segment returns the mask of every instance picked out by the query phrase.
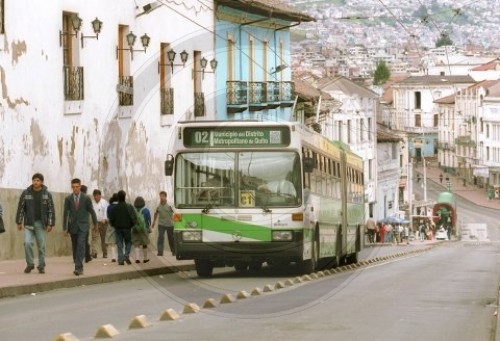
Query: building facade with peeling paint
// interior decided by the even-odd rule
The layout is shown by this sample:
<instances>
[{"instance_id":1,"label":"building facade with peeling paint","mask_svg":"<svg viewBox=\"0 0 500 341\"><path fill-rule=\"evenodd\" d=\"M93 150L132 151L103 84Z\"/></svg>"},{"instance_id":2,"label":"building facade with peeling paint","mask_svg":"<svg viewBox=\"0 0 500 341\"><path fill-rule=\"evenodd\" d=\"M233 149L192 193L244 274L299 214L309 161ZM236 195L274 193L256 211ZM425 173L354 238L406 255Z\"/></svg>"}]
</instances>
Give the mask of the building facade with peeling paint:
<instances>
[{"instance_id":1,"label":"building facade with peeling paint","mask_svg":"<svg viewBox=\"0 0 500 341\"><path fill-rule=\"evenodd\" d=\"M69 193L71 179L77 177L91 190L100 188L105 198L122 188L127 192L129 201L140 195L146 198L147 206L152 209L157 203L159 190L172 191L163 172L163 163L171 148L173 127L177 121L216 119L216 107L211 95L215 93L215 73L203 72L201 62L217 59L214 47L214 3L186 0L181 2L128 0L51 1L49 5L44 2L0 0L1 21L0 34L0 198L8 231L0 237L0 259L20 258L24 257L23 232L16 231L14 219L20 192L30 184L32 173L41 172L45 177L45 183L54 196L57 212L56 227L47 237L47 256L70 255L70 241L62 233L62 205L64 197Z\"/></svg>"}]
</instances>

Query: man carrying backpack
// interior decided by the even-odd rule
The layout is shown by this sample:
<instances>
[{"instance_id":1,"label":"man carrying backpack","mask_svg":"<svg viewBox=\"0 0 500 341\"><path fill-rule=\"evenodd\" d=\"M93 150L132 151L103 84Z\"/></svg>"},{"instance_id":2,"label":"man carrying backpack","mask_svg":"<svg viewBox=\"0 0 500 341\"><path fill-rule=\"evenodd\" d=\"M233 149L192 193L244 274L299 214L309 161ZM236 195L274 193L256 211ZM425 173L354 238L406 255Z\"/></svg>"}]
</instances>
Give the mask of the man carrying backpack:
<instances>
[{"instance_id":1,"label":"man carrying backpack","mask_svg":"<svg viewBox=\"0 0 500 341\"><path fill-rule=\"evenodd\" d=\"M148 245L150 242L149 237L149 233L151 233L151 214L148 208L145 207L145 201L143 197L139 196L134 200L134 206L137 216L137 223L133 226L132 231L132 243L135 249L135 262L140 264L140 248L142 244L143 256L143 263L149 262L148 253Z\"/></svg>"},{"instance_id":2,"label":"man carrying backpack","mask_svg":"<svg viewBox=\"0 0 500 341\"><path fill-rule=\"evenodd\" d=\"M112 226L115 228L118 256L118 265L124 265L124 262L131 264L129 257L132 245L131 238L131 229L137 222L137 216L135 213L135 209L129 204L125 202L126 195L125 191L121 190L117 193L118 204L109 211L109 220Z\"/></svg>"}]
</instances>

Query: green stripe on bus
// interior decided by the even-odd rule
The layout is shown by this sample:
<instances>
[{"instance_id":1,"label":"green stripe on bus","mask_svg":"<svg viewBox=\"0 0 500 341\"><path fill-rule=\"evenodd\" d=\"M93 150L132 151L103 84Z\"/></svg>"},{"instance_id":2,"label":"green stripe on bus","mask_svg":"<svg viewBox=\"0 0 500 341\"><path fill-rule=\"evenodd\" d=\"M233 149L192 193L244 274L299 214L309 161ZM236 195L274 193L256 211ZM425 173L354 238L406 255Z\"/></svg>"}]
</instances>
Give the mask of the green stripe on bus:
<instances>
[{"instance_id":1,"label":"green stripe on bus","mask_svg":"<svg viewBox=\"0 0 500 341\"><path fill-rule=\"evenodd\" d=\"M246 223L234 220L228 220L217 217L198 214L182 214L182 221L174 224L175 229L188 229L193 227L195 221L197 228L229 235L237 232L244 238L253 239L259 241L271 241L271 228L259 225L251 224Z\"/></svg>"}]
</instances>

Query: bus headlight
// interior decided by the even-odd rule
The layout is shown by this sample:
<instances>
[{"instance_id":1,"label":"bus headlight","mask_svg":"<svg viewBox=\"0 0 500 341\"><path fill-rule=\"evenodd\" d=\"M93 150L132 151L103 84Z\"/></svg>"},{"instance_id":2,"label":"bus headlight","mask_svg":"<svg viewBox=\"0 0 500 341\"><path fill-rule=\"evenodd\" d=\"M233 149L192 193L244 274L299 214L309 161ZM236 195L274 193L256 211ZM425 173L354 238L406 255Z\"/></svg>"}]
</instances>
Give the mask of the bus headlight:
<instances>
[{"instance_id":1,"label":"bus headlight","mask_svg":"<svg viewBox=\"0 0 500 341\"><path fill-rule=\"evenodd\" d=\"M185 242L201 242L202 240L202 231L182 231L182 240Z\"/></svg>"},{"instance_id":2,"label":"bus headlight","mask_svg":"<svg viewBox=\"0 0 500 341\"><path fill-rule=\"evenodd\" d=\"M275 241L292 241L293 239L293 235L292 231L273 231L272 234L272 240Z\"/></svg>"}]
</instances>

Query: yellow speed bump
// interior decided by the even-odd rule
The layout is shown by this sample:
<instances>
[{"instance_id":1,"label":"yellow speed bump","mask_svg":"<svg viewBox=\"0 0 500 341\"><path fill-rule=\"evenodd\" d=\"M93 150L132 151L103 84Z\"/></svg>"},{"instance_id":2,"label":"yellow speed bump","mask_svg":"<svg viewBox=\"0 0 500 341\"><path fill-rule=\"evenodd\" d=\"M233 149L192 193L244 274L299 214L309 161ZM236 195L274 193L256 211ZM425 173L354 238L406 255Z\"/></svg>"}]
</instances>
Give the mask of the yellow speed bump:
<instances>
[{"instance_id":1,"label":"yellow speed bump","mask_svg":"<svg viewBox=\"0 0 500 341\"><path fill-rule=\"evenodd\" d=\"M71 333L69 332L58 335L55 339L55 341L78 341L78 339Z\"/></svg>"},{"instance_id":2,"label":"yellow speed bump","mask_svg":"<svg viewBox=\"0 0 500 341\"><path fill-rule=\"evenodd\" d=\"M284 283L282 281L278 281L275 285L275 289L281 289L285 287Z\"/></svg>"},{"instance_id":3,"label":"yellow speed bump","mask_svg":"<svg viewBox=\"0 0 500 341\"><path fill-rule=\"evenodd\" d=\"M319 271L316 273L318 277L324 277L325 275L326 274L322 271Z\"/></svg>"},{"instance_id":4,"label":"yellow speed bump","mask_svg":"<svg viewBox=\"0 0 500 341\"><path fill-rule=\"evenodd\" d=\"M166 321L177 320L179 317L179 315L175 310L171 309L167 309L162 312L160 317L160 321Z\"/></svg>"},{"instance_id":5,"label":"yellow speed bump","mask_svg":"<svg viewBox=\"0 0 500 341\"><path fill-rule=\"evenodd\" d=\"M110 324L105 324L107 325L103 325L98 328L94 337L97 338L111 338L116 336L120 334L119 333L117 329L112 325Z\"/></svg>"},{"instance_id":6,"label":"yellow speed bump","mask_svg":"<svg viewBox=\"0 0 500 341\"><path fill-rule=\"evenodd\" d=\"M315 273L311 273L310 276L312 279L318 279L319 278L317 274Z\"/></svg>"},{"instance_id":7,"label":"yellow speed bump","mask_svg":"<svg viewBox=\"0 0 500 341\"><path fill-rule=\"evenodd\" d=\"M204 303L202 307L205 308L215 308L217 306L217 302L212 298L208 298L210 299L207 299Z\"/></svg>"},{"instance_id":8,"label":"yellow speed bump","mask_svg":"<svg viewBox=\"0 0 500 341\"><path fill-rule=\"evenodd\" d=\"M200 309L198 305L194 303L190 303L185 305L183 310L183 314L187 314L196 313L200 311Z\"/></svg>"},{"instance_id":9,"label":"yellow speed bump","mask_svg":"<svg viewBox=\"0 0 500 341\"><path fill-rule=\"evenodd\" d=\"M264 287L263 291L266 292L271 292L275 289L269 284L268 284Z\"/></svg>"},{"instance_id":10,"label":"yellow speed bump","mask_svg":"<svg viewBox=\"0 0 500 341\"><path fill-rule=\"evenodd\" d=\"M303 281L310 281L313 279L310 277L311 276L307 274L302 276Z\"/></svg>"},{"instance_id":11,"label":"yellow speed bump","mask_svg":"<svg viewBox=\"0 0 500 341\"><path fill-rule=\"evenodd\" d=\"M250 296L249 293L243 290L243 291L238 292L237 296L235 297L238 299L245 299L249 297Z\"/></svg>"},{"instance_id":12,"label":"yellow speed bump","mask_svg":"<svg viewBox=\"0 0 500 341\"><path fill-rule=\"evenodd\" d=\"M297 278L296 276L293 280L293 283L296 284L298 284L303 282L303 279L299 276Z\"/></svg>"},{"instance_id":13,"label":"yellow speed bump","mask_svg":"<svg viewBox=\"0 0 500 341\"><path fill-rule=\"evenodd\" d=\"M140 329L145 328L151 326L151 325L147 320L145 315L139 315L137 316L136 316L130 321L129 325L129 329Z\"/></svg>"},{"instance_id":14,"label":"yellow speed bump","mask_svg":"<svg viewBox=\"0 0 500 341\"><path fill-rule=\"evenodd\" d=\"M284 284L286 287L291 286L295 285L294 284L293 280L291 279L287 279Z\"/></svg>"},{"instance_id":15,"label":"yellow speed bump","mask_svg":"<svg viewBox=\"0 0 500 341\"><path fill-rule=\"evenodd\" d=\"M229 294L225 294L221 297L220 302L222 304L232 303L235 302L235 299L233 295Z\"/></svg>"},{"instance_id":16,"label":"yellow speed bump","mask_svg":"<svg viewBox=\"0 0 500 341\"><path fill-rule=\"evenodd\" d=\"M257 296L261 295L262 291L262 289L261 289L257 287L258 288L253 289L251 293L252 296Z\"/></svg>"}]
</instances>

